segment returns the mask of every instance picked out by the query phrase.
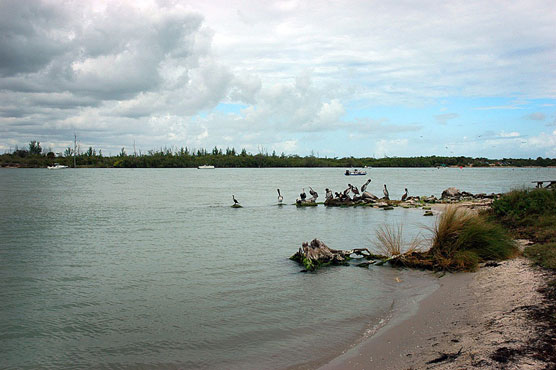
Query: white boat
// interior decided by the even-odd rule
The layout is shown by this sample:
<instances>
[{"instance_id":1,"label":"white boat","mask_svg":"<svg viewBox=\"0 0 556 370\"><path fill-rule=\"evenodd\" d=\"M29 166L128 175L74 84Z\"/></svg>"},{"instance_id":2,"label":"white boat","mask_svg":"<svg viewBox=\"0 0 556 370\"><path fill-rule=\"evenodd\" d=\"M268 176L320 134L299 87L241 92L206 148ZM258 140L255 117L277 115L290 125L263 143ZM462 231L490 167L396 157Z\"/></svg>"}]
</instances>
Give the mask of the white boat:
<instances>
[{"instance_id":1,"label":"white boat","mask_svg":"<svg viewBox=\"0 0 556 370\"><path fill-rule=\"evenodd\" d=\"M197 169L212 169L216 168L212 165L202 165L197 167L199 168Z\"/></svg>"},{"instance_id":2,"label":"white boat","mask_svg":"<svg viewBox=\"0 0 556 370\"><path fill-rule=\"evenodd\" d=\"M64 169L69 168L69 167L65 165L61 165L57 163L53 163L55 164L52 166L48 166L47 168L51 170L53 170Z\"/></svg>"},{"instance_id":3,"label":"white boat","mask_svg":"<svg viewBox=\"0 0 556 370\"><path fill-rule=\"evenodd\" d=\"M361 175L367 175L367 172L365 171L361 171L357 169L353 170L355 171L346 170L345 173L346 176Z\"/></svg>"}]
</instances>

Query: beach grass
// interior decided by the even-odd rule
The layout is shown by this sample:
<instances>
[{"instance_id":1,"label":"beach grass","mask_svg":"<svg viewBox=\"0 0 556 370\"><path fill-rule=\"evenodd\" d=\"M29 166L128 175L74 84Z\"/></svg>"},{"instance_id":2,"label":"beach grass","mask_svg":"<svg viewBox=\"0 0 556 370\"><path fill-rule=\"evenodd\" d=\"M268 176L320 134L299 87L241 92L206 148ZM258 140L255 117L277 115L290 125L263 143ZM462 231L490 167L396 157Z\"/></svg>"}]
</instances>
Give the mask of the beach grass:
<instances>
[{"instance_id":1,"label":"beach grass","mask_svg":"<svg viewBox=\"0 0 556 370\"><path fill-rule=\"evenodd\" d=\"M491 260L504 260L517 254L517 248L514 241L502 226L491 221L486 217L463 208L452 207L447 208L439 217L436 223L431 229L433 235L430 256L442 267L449 270L475 270L480 262Z\"/></svg>"},{"instance_id":2,"label":"beach grass","mask_svg":"<svg viewBox=\"0 0 556 370\"><path fill-rule=\"evenodd\" d=\"M423 243L423 239L420 234L419 234L409 241L406 241L403 234L403 228L401 224L395 225L383 224L378 227L375 232L376 236L374 243L374 245L380 254L390 257L411 253L421 250Z\"/></svg>"}]
</instances>

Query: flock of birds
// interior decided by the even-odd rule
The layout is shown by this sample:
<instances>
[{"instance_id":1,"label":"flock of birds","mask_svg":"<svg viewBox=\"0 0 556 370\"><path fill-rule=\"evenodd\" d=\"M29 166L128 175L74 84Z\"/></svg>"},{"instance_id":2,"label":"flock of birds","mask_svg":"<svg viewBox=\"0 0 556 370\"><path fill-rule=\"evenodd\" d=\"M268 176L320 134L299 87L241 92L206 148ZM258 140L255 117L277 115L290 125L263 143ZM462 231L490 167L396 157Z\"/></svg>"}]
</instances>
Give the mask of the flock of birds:
<instances>
[{"instance_id":1,"label":"flock of birds","mask_svg":"<svg viewBox=\"0 0 556 370\"><path fill-rule=\"evenodd\" d=\"M366 191L368 186L373 180L369 179L362 185L360 190L355 186L351 184L342 192L336 192L333 194L331 190L327 188L325 190L326 194L324 199L329 200L336 199L342 201L357 201L363 199L369 199L376 200L380 198ZM296 203L315 202L318 197L318 193L313 188L309 186L309 193L311 197L308 200L305 192L305 188L302 188L302 192L299 194L299 198L296 199ZM384 184L383 189L384 199L389 201L389 193L386 184ZM277 189L278 197L278 204L282 204L284 199L279 189ZM401 196L401 201L405 201L408 196L408 189L405 187L405 193ZM232 195L233 200L235 205L239 206L239 201ZM350 192L354 194L351 198Z\"/></svg>"}]
</instances>

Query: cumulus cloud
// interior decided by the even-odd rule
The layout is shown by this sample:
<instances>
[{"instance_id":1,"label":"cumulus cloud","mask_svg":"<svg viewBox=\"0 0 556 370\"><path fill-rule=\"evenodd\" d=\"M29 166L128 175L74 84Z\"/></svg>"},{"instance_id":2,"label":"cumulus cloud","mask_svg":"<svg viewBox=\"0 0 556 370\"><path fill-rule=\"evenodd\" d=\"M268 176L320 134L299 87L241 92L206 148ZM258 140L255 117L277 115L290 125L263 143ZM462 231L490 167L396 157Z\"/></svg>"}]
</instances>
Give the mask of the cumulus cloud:
<instances>
[{"instance_id":1,"label":"cumulus cloud","mask_svg":"<svg viewBox=\"0 0 556 370\"><path fill-rule=\"evenodd\" d=\"M99 0L94 1L4 0L0 2L0 122L3 135L0 148L36 139L62 146L69 144L76 130L84 144L116 150L135 141L147 149L168 145L268 147L303 151L317 136L347 139L348 134L367 138L372 135L390 145L401 136L425 130L427 125L399 117L399 111L454 97L506 97L510 104L482 106L480 110L524 109L527 101L541 97L547 105L556 97L556 57L553 4L550 0L517 1L510 7L488 2L442 3L425 0L414 6L408 3L339 1L333 3L317 0L311 3L295 1L268 3L252 0L188 2L144 0L135 2ZM453 119L469 124L463 111L434 115L435 122L444 126ZM526 119L548 120L539 105ZM220 104L237 105L240 110L219 112ZM359 106L363 114L351 114Z\"/></svg>"}]
</instances>

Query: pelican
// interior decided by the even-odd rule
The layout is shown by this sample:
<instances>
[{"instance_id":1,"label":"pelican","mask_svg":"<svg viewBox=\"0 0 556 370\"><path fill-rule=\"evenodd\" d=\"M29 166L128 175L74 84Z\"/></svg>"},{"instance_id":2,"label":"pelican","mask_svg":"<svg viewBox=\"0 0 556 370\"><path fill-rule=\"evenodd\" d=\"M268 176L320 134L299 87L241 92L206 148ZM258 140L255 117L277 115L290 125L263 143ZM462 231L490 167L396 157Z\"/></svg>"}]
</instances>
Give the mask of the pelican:
<instances>
[{"instance_id":1,"label":"pelican","mask_svg":"<svg viewBox=\"0 0 556 370\"><path fill-rule=\"evenodd\" d=\"M300 197L301 201L305 201L306 197L306 194L304 188L302 189L302 193L300 193Z\"/></svg>"},{"instance_id":2,"label":"pelican","mask_svg":"<svg viewBox=\"0 0 556 370\"><path fill-rule=\"evenodd\" d=\"M343 195L347 197L349 193L352 189L352 185L350 184L348 184L348 187L345 191L344 189Z\"/></svg>"},{"instance_id":3,"label":"pelican","mask_svg":"<svg viewBox=\"0 0 556 370\"><path fill-rule=\"evenodd\" d=\"M366 183L363 185L362 185L361 189L361 193L364 193L365 192L367 187L371 181L371 179L368 179Z\"/></svg>"},{"instance_id":4,"label":"pelican","mask_svg":"<svg viewBox=\"0 0 556 370\"><path fill-rule=\"evenodd\" d=\"M387 189L386 184L384 184L383 192L385 199L389 200L389 193Z\"/></svg>"},{"instance_id":5,"label":"pelican","mask_svg":"<svg viewBox=\"0 0 556 370\"><path fill-rule=\"evenodd\" d=\"M239 204L238 200L236 199L234 195L232 195L232 196L234 203L235 204Z\"/></svg>"},{"instance_id":6,"label":"pelican","mask_svg":"<svg viewBox=\"0 0 556 370\"><path fill-rule=\"evenodd\" d=\"M329 189L327 188L325 189L326 193L325 197L328 201L328 199L332 199L333 197L332 191Z\"/></svg>"},{"instance_id":7,"label":"pelican","mask_svg":"<svg viewBox=\"0 0 556 370\"><path fill-rule=\"evenodd\" d=\"M277 189L278 195L278 203L282 203L283 201L283 197L280 192L280 189Z\"/></svg>"},{"instance_id":8,"label":"pelican","mask_svg":"<svg viewBox=\"0 0 556 370\"><path fill-rule=\"evenodd\" d=\"M356 186L352 185L351 186L351 190L354 194L356 196L360 194L358 188Z\"/></svg>"},{"instance_id":9,"label":"pelican","mask_svg":"<svg viewBox=\"0 0 556 370\"><path fill-rule=\"evenodd\" d=\"M407 198L408 194L408 190L409 189L405 188L405 192L402 196L401 201L405 201Z\"/></svg>"},{"instance_id":10,"label":"pelican","mask_svg":"<svg viewBox=\"0 0 556 370\"><path fill-rule=\"evenodd\" d=\"M310 188L309 192L315 201L318 197L318 193L311 188L313 187L308 187Z\"/></svg>"}]
</instances>

